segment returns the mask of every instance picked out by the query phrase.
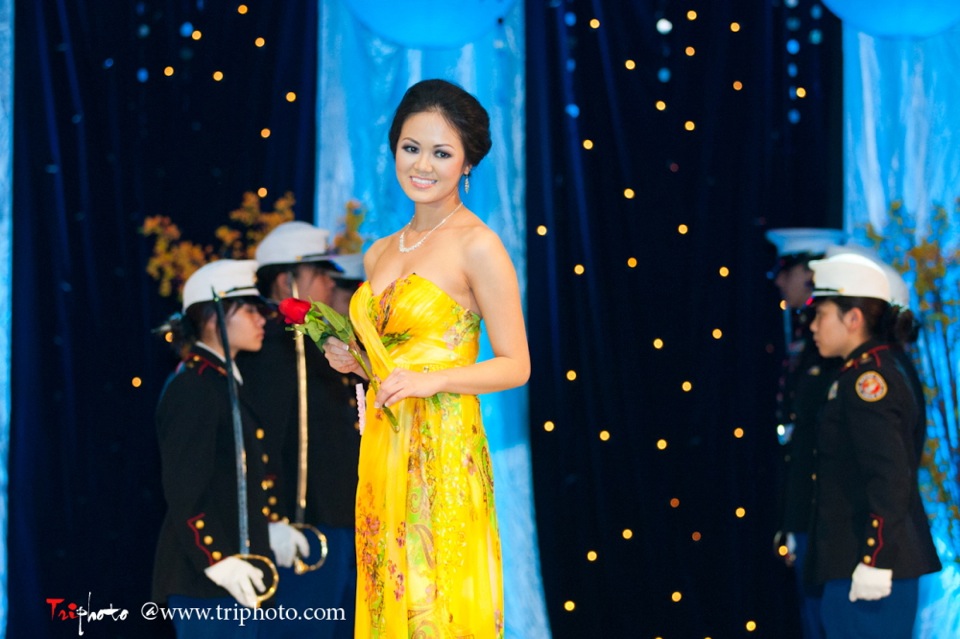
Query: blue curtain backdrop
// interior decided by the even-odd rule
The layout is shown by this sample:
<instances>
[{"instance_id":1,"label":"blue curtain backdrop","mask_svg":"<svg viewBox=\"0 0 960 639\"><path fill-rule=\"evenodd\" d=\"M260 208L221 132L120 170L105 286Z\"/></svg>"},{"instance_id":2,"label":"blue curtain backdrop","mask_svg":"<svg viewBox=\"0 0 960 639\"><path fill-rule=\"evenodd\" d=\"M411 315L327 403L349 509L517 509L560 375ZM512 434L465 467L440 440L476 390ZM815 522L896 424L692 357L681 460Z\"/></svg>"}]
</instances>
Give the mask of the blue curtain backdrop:
<instances>
[{"instance_id":1,"label":"blue curtain backdrop","mask_svg":"<svg viewBox=\"0 0 960 639\"><path fill-rule=\"evenodd\" d=\"M0 639L5 635L7 602L7 499L8 483L7 464L9 448L10 404L11 272L12 255L11 250L12 224L13 77L14 17L12 0L0 0Z\"/></svg>"},{"instance_id":2,"label":"blue curtain backdrop","mask_svg":"<svg viewBox=\"0 0 960 639\"><path fill-rule=\"evenodd\" d=\"M139 605L148 599L153 546L163 509L152 415L161 386L176 360L148 331L177 306L143 270L152 247L138 231L146 215L169 214L191 240L208 242L247 189L266 188L265 207L287 189L295 192L297 217L337 225L347 199L358 198L368 207L370 235L392 231L408 219L384 147L387 121L406 84L426 75L446 75L478 93L494 117L501 140L478 170L468 201L515 247L518 265L527 273L528 324L534 361L529 423L495 432L498 496L529 505L529 494L507 495L512 477L534 472L538 540L503 530L542 552L546 607L553 637L744 636L752 622L757 637L797 638L792 574L772 555L778 450L772 417L781 352L779 297L764 275L774 258L764 231L783 226L839 226L842 222L840 185L840 35L820 0L741 2L733 0L539 0L466 44L420 49L362 37L368 28L349 22L345 0L249 1L249 12L208 0L85 1L17 2L13 206L0 202L0 261L13 252L12 307L0 289L0 313L12 312L11 367L10 435L7 604L0 607L10 637L75 637L77 627L50 617L48 597L129 607L132 618L122 625L85 629L88 636L169 637L171 629L139 619ZM928 217L933 229L954 219L954 192L901 208L945 206ZM511 615L511 633L533 637L546 628L540 602L525 620ZM941 365L930 385L949 409L955 368ZM912 191L883 176L880 213ZM948 595L929 590L923 623L932 628ZM900 69L932 73L934 54L950 70L946 47ZM957 445L952 411L946 410L940 458ZM13 2L0 0L0 43L7 44ZM947 87L940 72L913 84L939 96ZM353 70L339 78L316 68L337 58ZM884 149L875 162L887 172L904 156ZM953 113L957 100L939 97L930 117ZM522 393L510 409L485 402L489 412L527 412ZM539 577L534 569L515 581L534 594ZM939 254L953 259L956 243L948 233ZM350 125L320 132L327 117ZM926 292L933 268L913 283ZM336 165L330 153L362 158ZM930 124L938 139L954 128ZM522 436L529 424L531 465ZM526 606L508 589L512 609ZM530 531L527 510L515 521ZM929 361L947 357L929 346ZM958 634L947 624L937 638ZM2 49L0 69L13 58Z\"/></svg>"},{"instance_id":3,"label":"blue curtain backdrop","mask_svg":"<svg viewBox=\"0 0 960 639\"><path fill-rule=\"evenodd\" d=\"M853 27L844 27L845 206L845 226L861 243L876 246L881 256L903 272L912 290L911 305L925 325L914 351L925 382L928 404L928 444L921 481L944 571L923 579L916 638L941 639L960 637L960 572L957 565L960 548L960 433L958 389L960 378L960 311L960 154L960 88L955 71L960 63L960 27L926 38L874 37Z\"/></svg>"},{"instance_id":4,"label":"blue curtain backdrop","mask_svg":"<svg viewBox=\"0 0 960 639\"><path fill-rule=\"evenodd\" d=\"M471 3L432 8L434 21L449 13L453 19L444 27L426 25L423 12L404 9L386 29L374 30L377 12L390 10L390 2L379 8L367 2L371 15L365 15L363 3L329 0L321 5L318 102L317 223L327 228L339 228L347 200L358 199L368 211L360 231L368 242L394 232L410 219L412 207L396 181L387 135L394 110L407 88L418 80L437 77L454 81L475 95L490 113L493 146L490 155L470 174L471 192L463 195L466 204L500 235L517 268L522 290L526 285L524 109L525 102L523 2ZM533 511L526 388L482 397L482 407L494 463L497 506L504 554L504 576L508 637L532 639L550 636L539 574L539 561ZM505 14L483 16L484 7L508 8ZM466 30L463 42L457 42L453 29ZM492 356L488 344L483 344L480 359ZM489 29L475 23L489 16ZM443 37L449 40L433 44L431 37Z\"/></svg>"}]
</instances>

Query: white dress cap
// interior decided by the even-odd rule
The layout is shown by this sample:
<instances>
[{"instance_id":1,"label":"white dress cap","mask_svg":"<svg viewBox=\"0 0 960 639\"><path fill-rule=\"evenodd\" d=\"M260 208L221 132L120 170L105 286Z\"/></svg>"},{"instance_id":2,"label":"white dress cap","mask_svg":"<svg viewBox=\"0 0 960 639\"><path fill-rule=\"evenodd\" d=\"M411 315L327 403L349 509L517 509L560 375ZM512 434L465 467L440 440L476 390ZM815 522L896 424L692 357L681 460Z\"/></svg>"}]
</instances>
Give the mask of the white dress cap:
<instances>
[{"instance_id":1,"label":"white dress cap","mask_svg":"<svg viewBox=\"0 0 960 639\"><path fill-rule=\"evenodd\" d=\"M843 244L846 240L847 234L840 229L824 228L785 228L768 230L765 237L777 248L778 257L789 255L808 253L813 254L824 254L828 246Z\"/></svg>"},{"instance_id":2,"label":"white dress cap","mask_svg":"<svg viewBox=\"0 0 960 639\"><path fill-rule=\"evenodd\" d=\"M301 221L291 221L279 225L270 232L258 245L256 251L256 260L260 266L279 264L293 264L305 262L327 261L331 259L329 251L329 231Z\"/></svg>"},{"instance_id":3,"label":"white dress cap","mask_svg":"<svg viewBox=\"0 0 960 639\"><path fill-rule=\"evenodd\" d=\"M904 307L909 307L910 299L910 290L901 274L881 259L873 249L857 244L847 244L843 246L829 247L825 255L827 258L840 254L849 253L862 255L874 261L884 272L887 277L890 289L890 303Z\"/></svg>"},{"instance_id":4,"label":"white dress cap","mask_svg":"<svg viewBox=\"0 0 960 639\"><path fill-rule=\"evenodd\" d=\"M258 265L255 260L241 260L221 259L209 263L203 266L191 275L185 283L183 291L183 312L193 304L200 302L212 301L214 290L223 299L235 297L258 297L259 293L256 287L256 272Z\"/></svg>"},{"instance_id":5,"label":"white dress cap","mask_svg":"<svg viewBox=\"0 0 960 639\"><path fill-rule=\"evenodd\" d=\"M851 253L844 253L820 260L811 261L809 266L813 272L814 286L813 294L814 298L841 296L874 298L890 302L890 284L884 270L874 261L862 255Z\"/></svg>"}]
</instances>

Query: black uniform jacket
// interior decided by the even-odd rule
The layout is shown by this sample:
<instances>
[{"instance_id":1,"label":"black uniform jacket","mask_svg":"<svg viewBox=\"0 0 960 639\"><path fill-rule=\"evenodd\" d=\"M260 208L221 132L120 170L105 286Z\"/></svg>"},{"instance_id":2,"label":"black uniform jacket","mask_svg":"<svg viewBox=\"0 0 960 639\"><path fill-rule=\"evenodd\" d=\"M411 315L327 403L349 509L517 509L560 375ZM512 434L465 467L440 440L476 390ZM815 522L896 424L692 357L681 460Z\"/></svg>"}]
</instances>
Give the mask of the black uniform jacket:
<instances>
[{"instance_id":1,"label":"black uniform jacket","mask_svg":"<svg viewBox=\"0 0 960 639\"><path fill-rule=\"evenodd\" d=\"M797 318L795 339L790 345L780 398L779 417L780 423L792 423L794 427L791 439L784 451L785 471L782 530L790 532L806 532L810 524L814 491L815 454L818 420L829 389L843 363L842 358L825 358L820 355L814 343L809 328L808 311L806 308Z\"/></svg>"},{"instance_id":2,"label":"black uniform jacket","mask_svg":"<svg viewBox=\"0 0 960 639\"><path fill-rule=\"evenodd\" d=\"M228 597L230 593L212 582L203 570L221 559L240 552L236 456L231 405L223 361L208 350L195 346L166 383L156 413L162 468L162 480L167 509L158 540L153 579L153 598L162 603L172 594L203 598ZM248 522L251 552L273 559L269 544L262 452L256 435L259 427L251 410L241 401L247 472Z\"/></svg>"},{"instance_id":3,"label":"black uniform jacket","mask_svg":"<svg viewBox=\"0 0 960 639\"><path fill-rule=\"evenodd\" d=\"M925 405L915 394L912 384L900 365L898 354L887 345L869 340L852 353L843 366L835 384L828 393L818 434L818 452L817 487L808 572L818 584L833 579L849 579L858 563L893 570L893 579L914 578L941 569L919 492L917 474L919 459L917 452L918 428L925 428Z\"/></svg>"},{"instance_id":4,"label":"black uniform jacket","mask_svg":"<svg viewBox=\"0 0 960 639\"><path fill-rule=\"evenodd\" d=\"M361 379L351 375L344 375L332 369L318 346L308 338L304 339L307 386L307 482L304 524L353 528L355 521L355 501L360 440L355 385ZM295 520L299 461L299 421L296 354L294 332L286 330L280 318L268 320L263 346L260 352L239 354L238 363L245 381L243 393L261 419L266 431L264 443L269 454L268 474L278 478L280 501L271 514Z\"/></svg>"}]
</instances>

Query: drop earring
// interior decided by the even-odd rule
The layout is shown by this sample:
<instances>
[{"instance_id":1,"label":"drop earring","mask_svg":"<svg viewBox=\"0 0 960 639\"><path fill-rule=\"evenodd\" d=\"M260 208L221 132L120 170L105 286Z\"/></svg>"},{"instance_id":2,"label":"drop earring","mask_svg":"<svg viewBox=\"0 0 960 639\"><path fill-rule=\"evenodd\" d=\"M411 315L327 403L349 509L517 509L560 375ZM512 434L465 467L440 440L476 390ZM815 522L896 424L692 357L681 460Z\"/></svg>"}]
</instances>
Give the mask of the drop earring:
<instances>
[{"instance_id":1,"label":"drop earring","mask_svg":"<svg viewBox=\"0 0 960 639\"><path fill-rule=\"evenodd\" d=\"M465 194L468 194L470 189L469 174L465 174L464 185L464 190Z\"/></svg>"}]
</instances>

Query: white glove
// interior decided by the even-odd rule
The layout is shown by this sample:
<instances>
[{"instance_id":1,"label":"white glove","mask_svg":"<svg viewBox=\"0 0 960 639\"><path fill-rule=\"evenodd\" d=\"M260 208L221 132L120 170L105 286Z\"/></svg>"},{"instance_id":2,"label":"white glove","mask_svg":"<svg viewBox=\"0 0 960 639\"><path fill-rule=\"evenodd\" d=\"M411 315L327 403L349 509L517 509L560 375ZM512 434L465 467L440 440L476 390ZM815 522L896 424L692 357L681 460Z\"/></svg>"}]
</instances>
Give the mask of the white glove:
<instances>
[{"instance_id":1,"label":"white glove","mask_svg":"<svg viewBox=\"0 0 960 639\"><path fill-rule=\"evenodd\" d=\"M297 529L284 522L270 522L269 527L269 539L271 548L275 556L277 565L286 568L291 567L298 551L301 557L309 556L310 550L309 543L305 536Z\"/></svg>"},{"instance_id":2,"label":"white glove","mask_svg":"<svg viewBox=\"0 0 960 639\"><path fill-rule=\"evenodd\" d=\"M266 590L263 580L263 572L248 562L234 556L230 556L203 570L208 578L228 591L240 604L250 608L257 608L256 591L262 592Z\"/></svg>"},{"instance_id":3,"label":"white glove","mask_svg":"<svg viewBox=\"0 0 960 639\"><path fill-rule=\"evenodd\" d=\"M880 569L859 562L853 573L849 599L852 603L858 600L879 600L891 594L892 588L892 569Z\"/></svg>"}]
</instances>

